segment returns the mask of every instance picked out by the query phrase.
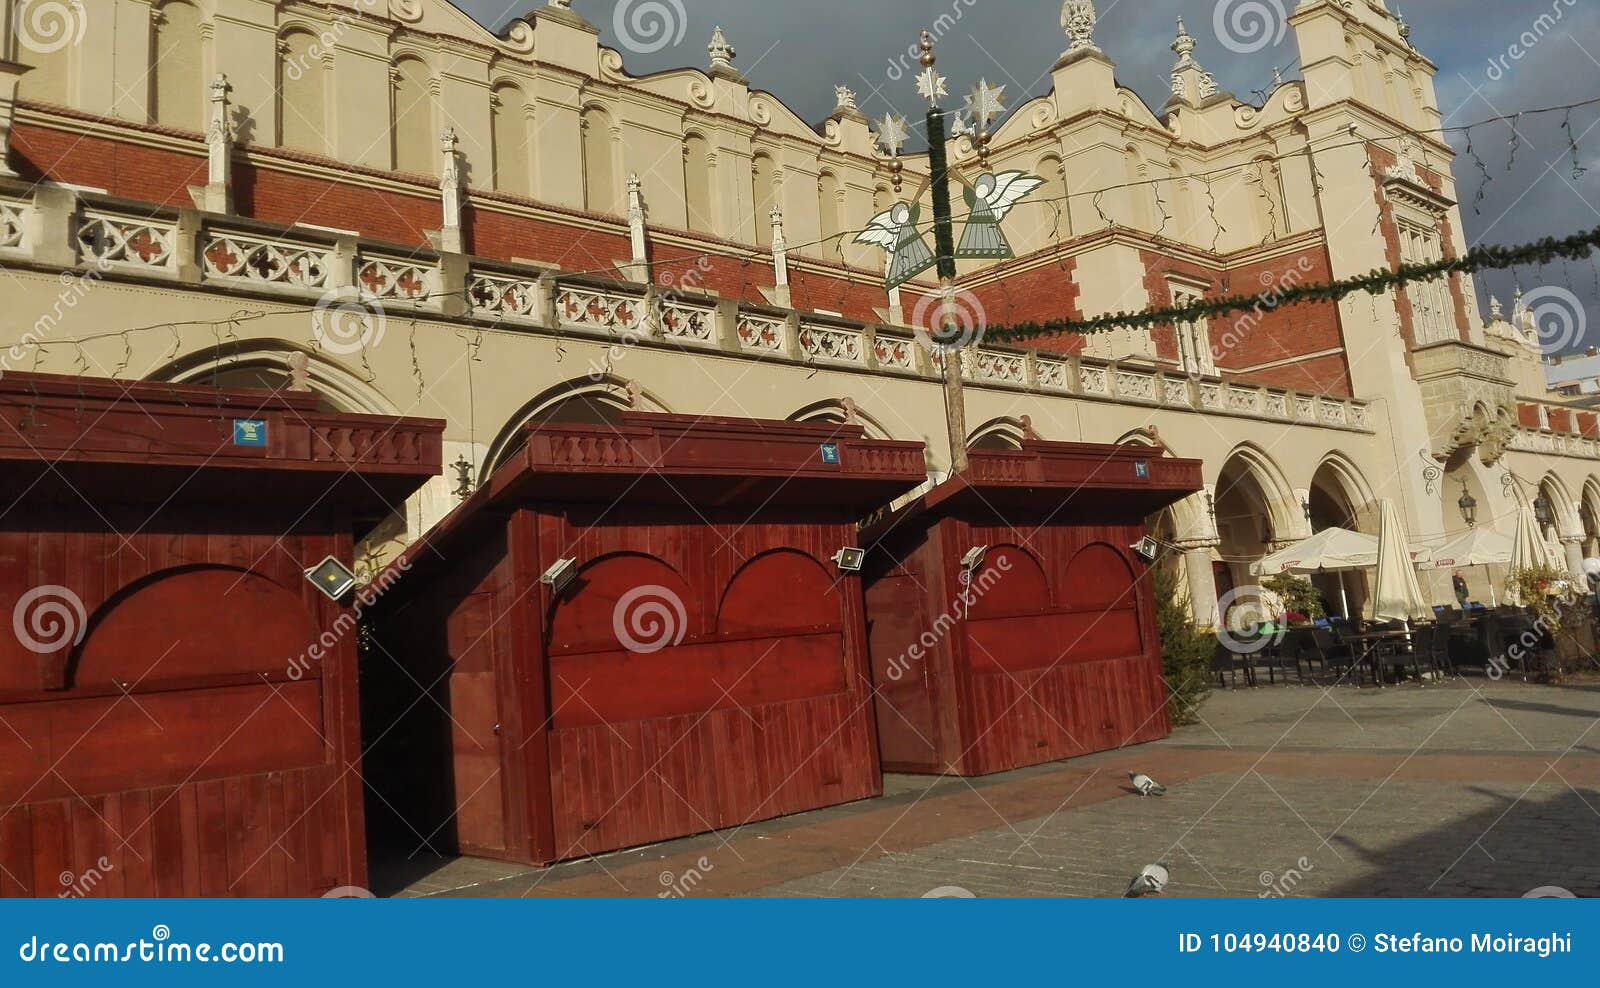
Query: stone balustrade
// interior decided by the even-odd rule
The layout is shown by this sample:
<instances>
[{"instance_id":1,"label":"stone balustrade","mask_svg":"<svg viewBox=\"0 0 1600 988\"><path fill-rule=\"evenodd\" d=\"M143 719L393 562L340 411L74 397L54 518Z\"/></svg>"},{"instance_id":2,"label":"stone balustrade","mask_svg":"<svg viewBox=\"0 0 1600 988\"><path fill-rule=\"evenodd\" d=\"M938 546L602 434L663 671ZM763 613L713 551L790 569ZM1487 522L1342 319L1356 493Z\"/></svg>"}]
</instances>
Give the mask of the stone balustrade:
<instances>
[{"instance_id":1,"label":"stone balustrade","mask_svg":"<svg viewBox=\"0 0 1600 988\"><path fill-rule=\"evenodd\" d=\"M369 305L427 312L438 318L533 331L546 330L644 346L663 346L933 380L941 374L942 358L908 327L870 324L717 297L712 293L561 273L551 268L379 244L334 232L134 203L82 192L30 198L22 184L0 180L0 255L44 265L98 267L103 276L149 276L277 299L295 296L314 306L338 291L355 292ZM1185 376L1147 363L1120 362L979 343L962 351L962 374L973 386L1076 397L1080 399L1354 431L1371 431L1367 404L1210 377ZM35 240L67 244L67 250L29 252Z\"/></svg>"}]
</instances>

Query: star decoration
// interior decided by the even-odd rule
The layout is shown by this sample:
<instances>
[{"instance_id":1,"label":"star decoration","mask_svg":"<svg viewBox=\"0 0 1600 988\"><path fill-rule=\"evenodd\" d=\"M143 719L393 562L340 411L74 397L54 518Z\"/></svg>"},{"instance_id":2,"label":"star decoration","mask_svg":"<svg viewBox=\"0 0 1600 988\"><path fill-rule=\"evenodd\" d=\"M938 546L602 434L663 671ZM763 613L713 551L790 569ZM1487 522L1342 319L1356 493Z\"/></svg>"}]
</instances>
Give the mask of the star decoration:
<instances>
[{"instance_id":1,"label":"star decoration","mask_svg":"<svg viewBox=\"0 0 1600 988\"><path fill-rule=\"evenodd\" d=\"M919 94L937 106L939 99L948 95L945 77L941 76L931 67L927 67L916 79Z\"/></svg>"},{"instance_id":2,"label":"star decoration","mask_svg":"<svg viewBox=\"0 0 1600 988\"><path fill-rule=\"evenodd\" d=\"M966 99L966 108L983 128L987 128L1004 110L1003 101L1005 86L991 87L985 79L980 79L973 91Z\"/></svg>"},{"instance_id":3,"label":"star decoration","mask_svg":"<svg viewBox=\"0 0 1600 988\"><path fill-rule=\"evenodd\" d=\"M888 114L879 122L875 141L890 157L897 156L909 138L909 126L904 117Z\"/></svg>"}]
</instances>

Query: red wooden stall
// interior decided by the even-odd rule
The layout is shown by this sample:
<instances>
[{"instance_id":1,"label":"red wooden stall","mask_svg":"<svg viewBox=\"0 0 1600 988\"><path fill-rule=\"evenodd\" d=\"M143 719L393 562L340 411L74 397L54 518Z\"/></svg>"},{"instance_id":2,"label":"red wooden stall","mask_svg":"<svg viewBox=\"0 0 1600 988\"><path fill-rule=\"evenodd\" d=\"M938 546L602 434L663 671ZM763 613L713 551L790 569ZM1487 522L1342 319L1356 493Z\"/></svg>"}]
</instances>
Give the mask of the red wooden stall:
<instances>
[{"instance_id":1,"label":"red wooden stall","mask_svg":"<svg viewBox=\"0 0 1600 988\"><path fill-rule=\"evenodd\" d=\"M1131 548L1144 537L1146 516L1201 488L1199 461L1163 459L1155 449L1027 441L1019 451L972 450L968 470L899 510L867 532L866 597L882 765L888 771L980 775L1165 737L1170 731L1147 565Z\"/></svg>"},{"instance_id":2,"label":"red wooden stall","mask_svg":"<svg viewBox=\"0 0 1600 988\"><path fill-rule=\"evenodd\" d=\"M305 896L366 882L353 615L310 584L304 572L331 556L350 564L354 530L373 525L440 469L442 422L318 412L315 396L9 373L0 380L0 604L8 633L0 638L0 893L7 896Z\"/></svg>"},{"instance_id":3,"label":"red wooden stall","mask_svg":"<svg viewBox=\"0 0 1600 988\"><path fill-rule=\"evenodd\" d=\"M867 440L859 427L627 413L619 425L529 425L520 452L401 561L407 577L375 610L375 641L402 665L370 693L372 727L394 724L369 750L373 818L392 811L391 829L407 853L426 843L475 855L542 864L874 796L882 787L874 749L860 581L833 559L840 549L858 546L856 520L925 479L922 444ZM556 578L563 560L571 560L571 583Z\"/></svg>"}]
</instances>

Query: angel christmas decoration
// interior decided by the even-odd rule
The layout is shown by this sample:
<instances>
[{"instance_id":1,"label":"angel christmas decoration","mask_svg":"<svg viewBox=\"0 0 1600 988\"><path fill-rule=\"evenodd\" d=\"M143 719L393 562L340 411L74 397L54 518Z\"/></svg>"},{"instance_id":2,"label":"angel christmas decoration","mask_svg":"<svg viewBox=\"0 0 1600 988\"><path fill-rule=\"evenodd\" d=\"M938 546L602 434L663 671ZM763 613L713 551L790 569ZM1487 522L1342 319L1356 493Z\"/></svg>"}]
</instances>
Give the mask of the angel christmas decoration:
<instances>
[{"instance_id":1,"label":"angel christmas decoration","mask_svg":"<svg viewBox=\"0 0 1600 988\"><path fill-rule=\"evenodd\" d=\"M964 197L969 209L969 217L956 253L959 258L991 258L1008 259L1015 256L999 225L1016 204L1043 184L1043 179L1017 171L1008 171L998 174L986 173L979 176L974 184L965 188Z\"/></svg>"},{"instance_id":2,"label":"angel christmas decoration","mask_svg":"<svg viewBox=\"0 0 1600 988\"><path fill-rule=\"evenodd\" d=\"M901 201L894 204L887 210L871 220L867 228L856 237L856 242L880 246L889 256L886 268L886 290L893 290L935 265L937 259L918 229L921 207Z\"/></svg>"}]
</instances>

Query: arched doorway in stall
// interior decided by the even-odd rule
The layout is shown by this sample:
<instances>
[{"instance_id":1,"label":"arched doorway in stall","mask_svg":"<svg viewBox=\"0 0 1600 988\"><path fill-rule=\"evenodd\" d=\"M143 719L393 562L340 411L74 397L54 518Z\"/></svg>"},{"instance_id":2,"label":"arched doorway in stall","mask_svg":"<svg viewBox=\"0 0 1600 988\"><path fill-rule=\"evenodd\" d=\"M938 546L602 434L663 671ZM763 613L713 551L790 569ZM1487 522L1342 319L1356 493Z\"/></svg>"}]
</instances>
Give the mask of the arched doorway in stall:
<instances>
[{"instance_id":1,"label":"arched doorway in stall","mask_svg":"<svg viewBox=\"0 0 1600 988\"><path fill-rule=\"evenodd\" d=\"M1376 536L1378 523L1375 499L1364 477L1349 459L1340 454L1331 454L1317 467L1307 492L1306 509L1308 523L1313 534L1335 527ZM1371 573L1351 572L1313 575L1310 580L1319 592L1328 611L1352 618L1362 613L1370 590Z\"/></svg>"},{"instance_id":2,"label":"arched doorway in stall","mask_svg":"<svg viewBox=\"0 0 1600 988\"><path fill-rule=\"evenodd\" d=\"M1541 480L1537 499L1534 507L1540 530L1544 536L1558 567L1562 569L1578 569L1577 562L1569 557L1563 538L1575 535L1574 527L1578 524L1579 514L1577 503L1566 484L1555 473L1549 473Z\"/></svg>"}]
</instances>

